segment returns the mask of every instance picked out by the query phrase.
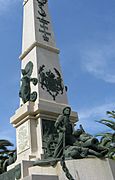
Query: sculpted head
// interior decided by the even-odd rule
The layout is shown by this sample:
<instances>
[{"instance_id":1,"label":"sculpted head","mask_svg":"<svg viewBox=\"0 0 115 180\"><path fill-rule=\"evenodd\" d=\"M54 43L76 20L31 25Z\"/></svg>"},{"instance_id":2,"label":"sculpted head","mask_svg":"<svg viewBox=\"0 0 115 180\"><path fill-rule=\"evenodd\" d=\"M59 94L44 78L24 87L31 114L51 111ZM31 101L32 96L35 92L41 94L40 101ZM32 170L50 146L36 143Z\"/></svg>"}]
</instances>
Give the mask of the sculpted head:
<instances>
[{"instance_id":1,"label":"sculpted head","mask_svg":"<svg viewBox=\"0 0 115 180\"><path fill-rule=\"evenodd\" d=\"M69 107L65 107L63 110L63 114L66 115L70 115L71 113L71 108Z\"/></svg>"}]
</instances>

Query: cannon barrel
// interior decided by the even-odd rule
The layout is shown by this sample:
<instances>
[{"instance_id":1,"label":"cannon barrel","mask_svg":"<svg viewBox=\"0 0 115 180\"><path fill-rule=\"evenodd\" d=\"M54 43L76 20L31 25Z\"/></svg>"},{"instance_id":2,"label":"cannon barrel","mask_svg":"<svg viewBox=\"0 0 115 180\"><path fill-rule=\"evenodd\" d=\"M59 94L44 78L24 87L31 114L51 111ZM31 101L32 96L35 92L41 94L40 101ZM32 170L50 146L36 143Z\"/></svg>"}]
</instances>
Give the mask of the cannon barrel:
<instances>
[{"instance_id":1,"label":"cannon barrel","mask_svg":"<svg viewBox=\"0 0 115 180\"><path fill-rule=\"evenodd\" d=\"M99 143L98 139L93 137L94 138L89 139L83 143L83 147L89 147L94 146Z\"/></svg>"}]
</instances>

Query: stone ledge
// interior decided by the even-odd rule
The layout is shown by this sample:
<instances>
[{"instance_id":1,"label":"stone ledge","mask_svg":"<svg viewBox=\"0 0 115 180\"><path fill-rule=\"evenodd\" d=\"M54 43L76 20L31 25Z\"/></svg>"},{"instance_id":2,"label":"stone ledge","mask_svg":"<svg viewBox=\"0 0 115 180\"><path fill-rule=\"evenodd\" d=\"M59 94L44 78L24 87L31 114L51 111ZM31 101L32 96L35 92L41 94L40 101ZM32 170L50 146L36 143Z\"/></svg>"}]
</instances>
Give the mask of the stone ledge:
<instances>
[{"instance_id":1,"label":"stone ledge","mask_svg":"<svg viewBox=\"0 0 115 180\"><path fill-rule=\"evenodd\" d=\"M33 175L26 177L21 180L58 180L58 177L57 176L53 176L47 175L48 176L44 175Z\"/></svg>"},{"instance_id":2,"label":"stone ledge","mask_svg":"<svg viewBox=\"0 0 115 180\"><path fill-rule=\"evenodd\" d=\"M18 109L17 109L15 113L10 119L10 123L13 124L14 127L17 127L29 119L36 119L40 117L43 118L47 118L47 117L52 119L52 117L54 121L59 115L60 114L62 113L63 108L64 108L69 105L63 104L53 103L48 101L42 100L41 101L40 99L39 104L33 103L35 102L30 102L30 101L24 104ZM72 111L70 117L71 122L76 123L78 120L78 116L77 112Z\"/></svg>"},{"instance_id":3,"label":"stone ledge","mask_svg":"<svg viewBox=\"0 0 115 180\"><path fill-rule=\"evenodd\" d=\"M21 54L19 58L22 60L24 59L24 58L33 48L38 47L42 48L55 53L58 54L60 53L60 50L51 46L45 44L35 41L36 42L32 42L34 43L30 46ZM26 3L27 3L27 2L26 1ZM24 5L25 5L25 4L24 3Z\"/></svg>"},{"instance_id":4,"label":"stone ledge","mask_svg":"<svg viewBox=\"0 0 115 180\"><path fill-rule=\"evenodd\" d=\"M10 123L14 125L14 128L16 124L18 124L23 118L23 122L27 120L24 120L24 117L25 119L28 115L31 116L29 115L33 116L36 110L35 107L35 103L31 102L28 102L26 103L20 107L20 108L16 110L15 114L10 118Z\"/></svg>"}]
</instances>

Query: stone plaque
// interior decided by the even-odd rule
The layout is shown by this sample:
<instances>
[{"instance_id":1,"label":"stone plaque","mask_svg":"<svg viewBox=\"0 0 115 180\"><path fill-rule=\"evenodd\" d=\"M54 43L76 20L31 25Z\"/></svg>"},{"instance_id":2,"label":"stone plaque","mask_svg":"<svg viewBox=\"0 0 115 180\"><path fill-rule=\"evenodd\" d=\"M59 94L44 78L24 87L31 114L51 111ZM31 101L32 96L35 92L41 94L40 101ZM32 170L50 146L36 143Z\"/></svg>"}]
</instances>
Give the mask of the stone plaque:
<instances>
[{"instance_id":1,"label":"stone plaque","mask_svg":"<svg viewBox=\"0 0 115 180\"><path fill-rule=\"evenodd\" d=\"M18 154L28 149L29 147L30 149L29 138L29 132L28 128L29 128L28 122L26 122L20 126L19 127L17 130L17 152Z\"/></svg>"}]
</instances>

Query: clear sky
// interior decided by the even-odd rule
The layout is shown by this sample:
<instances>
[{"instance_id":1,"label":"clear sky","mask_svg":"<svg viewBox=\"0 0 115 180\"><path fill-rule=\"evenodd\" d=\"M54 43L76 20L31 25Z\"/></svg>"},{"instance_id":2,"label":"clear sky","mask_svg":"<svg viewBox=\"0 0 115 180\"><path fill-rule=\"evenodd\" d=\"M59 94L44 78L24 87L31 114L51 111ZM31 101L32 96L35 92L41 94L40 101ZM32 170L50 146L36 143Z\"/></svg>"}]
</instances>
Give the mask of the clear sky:
<instances>
[{"instance_id":1,"label":"clear sky","mask_svg":"<svg viewBox=\"0 0 115 180\"><path fill-rule=\"evenodd\" d=\"M49 7L57 44L61 51L60 56L60 60L65 83L68 87L68 95L69 103L73 110L77 111L79 116L79 124L82 123L86 131L94 134L100 132L107 130L102 126L94 121L106 117L106 110L115 110L115 1L113 0L67 0L49 0ZM18 96L20 80L20 61L18 58L21 53L22 29L22 0L0 0L0 78L0 129L0 139L4 138L15 142L15 130L10 123L10 118L15 112L15 111L19 106L19 98Z\"/></svg>"}]
</instances>

